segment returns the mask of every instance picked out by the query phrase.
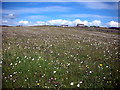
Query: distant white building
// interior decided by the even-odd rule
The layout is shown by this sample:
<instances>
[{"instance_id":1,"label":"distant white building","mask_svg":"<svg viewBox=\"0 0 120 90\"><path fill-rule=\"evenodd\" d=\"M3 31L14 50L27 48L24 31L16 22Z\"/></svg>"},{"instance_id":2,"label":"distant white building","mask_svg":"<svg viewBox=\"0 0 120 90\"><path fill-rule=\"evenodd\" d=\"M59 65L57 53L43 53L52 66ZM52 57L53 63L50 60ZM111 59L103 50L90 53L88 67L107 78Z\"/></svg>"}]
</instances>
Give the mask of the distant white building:
<instances>
[{"instance_id":1,"label":"distant white building","mask_svg":"<svg viewBox=\"0 0 120 90\"><path fill-rule=\"evenodd\" d=\"M85 27L85 25L83 24L77 24L77 27Z\"/></svg>"},{"instance_id":2,"label":"distant white building","mask_svg":"<svg viewBox=\"0 0 120 90\"><path fill-rule=\"evenodd\" d=\"M61 25L61 27L68 27L68 25Z\"/></svg>"}]
</instances>

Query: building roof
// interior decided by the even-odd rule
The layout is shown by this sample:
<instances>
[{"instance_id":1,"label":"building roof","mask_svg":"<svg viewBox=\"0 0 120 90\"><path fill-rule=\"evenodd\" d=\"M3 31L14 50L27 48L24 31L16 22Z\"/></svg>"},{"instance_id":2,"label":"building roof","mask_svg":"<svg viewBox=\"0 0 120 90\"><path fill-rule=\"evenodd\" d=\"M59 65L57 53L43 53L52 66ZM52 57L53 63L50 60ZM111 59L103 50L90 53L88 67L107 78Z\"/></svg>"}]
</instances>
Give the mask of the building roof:
<instances>
[{"instance_id":1,"label":"building roof","mask_svg":"<svg viewBox=\"0 0 120 90\"><path fill-rule=\"evenodd\" d=\"M76 24L79 25L85 25L83 24Z\"/></svg>"}]
</instances>

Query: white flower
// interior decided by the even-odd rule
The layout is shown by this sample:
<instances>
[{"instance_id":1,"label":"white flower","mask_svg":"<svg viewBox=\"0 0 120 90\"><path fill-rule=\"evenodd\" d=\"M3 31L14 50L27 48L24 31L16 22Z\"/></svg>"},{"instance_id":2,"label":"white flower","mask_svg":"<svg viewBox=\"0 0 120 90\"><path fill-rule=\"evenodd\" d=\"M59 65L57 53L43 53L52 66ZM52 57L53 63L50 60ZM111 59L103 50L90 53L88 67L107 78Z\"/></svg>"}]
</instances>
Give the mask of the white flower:
<instances>
[{"instance_id":1,"label":"white flower","mask_svg":"<svg viewBox=\"0 0 120 90\"><path fill-rule=\"evenodd\" d=\"M40 55L39 58L41 58Z\"/></svg>"},{"instance_id":2,"label":"white flower","mask_svg":"<svg viewBox=\"0 0 120 90\"><path fill-rule=\"evenodd\" d=\"M16 80L13 80L14 83Z\"/></svg>"},{"instance_id":3,"label":"white flower","mask_svg":"<svg viewBox=\"0 0 120 90\"><path fill-rule=\"evenodd\" d=\"M10 49L10 47L7 48Z\"/></svg>"},{"instance_id":4,"label":"white flower","mask_svg":"<svg viewBox=\"0 0 120 90\"><path fill-rule=\"evenodd\" d=\"M53 73L56 73L56 71L53 71Z\"/></svg>"},{"instance_id":5,"label":"white flower","mask_svg":"<svg viewBox=\"0 0 120 90\"><path fill-rule=\"evenodd\" d=\"M12 77L12 75L9 76Z\"/></svg>"},{"instance_id":6,"label":"white flower","mask_svg":"<svg viewBox=\"0 0 120 90\"><path fill-rule=\"evenodd\" d=\"M81 61L81 65L83 62L84 61Z\"/></svg>"},{"instance_id":7,"label":"white flower","mask_svg":"<svg viewBox=\"0 0 120 90\"><path fill-rule=\"evenodd\" d=\"M16 72L12 73L14 74L18 73Z\"/></svg>"},{"instance_id":8,"label":"white flower","mask_svg":"<svg viewBox=\"0 0 120 90\"><path fill-rule=\"evenodd\" d=\"M89 71L89 73L92 73L92 71Z\"/></svg>"},{"instance_id":9,"label":"white flower","mask_svg":"<svg viewBox=\"0 0 120 90\"><path fill-rule=\"evenodd\" d=\"M2 61L0 61L0 64L2 64Z\"/></svg>"},{"instance_id":10,"label":"white flower","mask_svg":"<svg viewBox=\"0 0 120 90\"><path fill-rule=\"evenodd\" d=\"M68 63L68 67L70 64L71 63Z\"/></svg>"},{"instance_id":11,"label":"white flower","mask_svg":"<svg viewBox=\"0 0 120 90\"><path fill-rule=\"evenodd\" d=\"M73 55L70 55L70 57L73 57Z\"/></svg>"},{"instance_id":12,"label":"white flower","mask_svg":"<svg viewBox=\"0 0 120 90\"><path fill-rule=\"evenodd\" d=\"M17 63L14 64L17 65Z\"/></svg>"},{"instance_id":13,"label":"white flower","mask_svg":"<svg viewBox=\"0 0 120 90\"><path fill-rule=\"evenodd\" d=\"M26 58L28 56L23 57Z\"/></svg>"},{"instance_id":14,"label":"white flower","mask_svg":"<svg viewBox=\"0 0 120 90\"><path fill-rule=\"evenodd\" d=\"M10 66L13 65L11 62Z\"/></svg>"},{"instance_id":15,"label":"white flower","mask_svg":"<svg viewBox=\"0 0 120 90\"><path fill-rule=\"evenodd\" d=\"M15 58L18 59L20 57Z\"/></svg>"},{"instance_id":16,"label":"white flower","mask_svg":"<svg viewBox=\"0 0 120 90\"><path fill-rule=\"evenodd\" d=\"M105 67L108 68L108 66Z\"/></svg>"},{"instance_id":17,"label":"white flower","mask_svg":"<svg viewBox=\"0 0 120 90\"><path fill-rule=\"evenodd\" d=\"M74 85L73 81L72 83L71 81L70 85Z\"/></svg>"},{"instance_id":18,"label":"white flower","mask_svg":"<svg viewBox=\"0 0 120 90\"><path fill-rule=\"evenodd\" d=\"M17 62L20 63L21 63L21 61Z\"/></svg>"},{"instance_id":19,"label":"white flower","mask_svg":"<svg viewBox=\"0 0 120 90\"><path fill-rule=\"evenodd\" d=\"M52 44L49 46L52 47Z\"/></svg>"},{"instance_id":20,"label":"white flower","mask_svg":"<svg viewBox=\"0 0 120 90\"><path fill-rule=\"evenodd\" d=\"M77 84L77 87L80 87L80 84Z\"/></svg>"},{"instance_id":21,"label":"white flower","mask_svg":"<svg viewBox=\"0 0 120 90\"><path fill-rule=\"evenodd\" d=\"M50 51L50 53L53 53L53 51Z\"/></svg>"},{"instance_id":22,"label":"white flower","mask_svg":"<svg viewBox=\"0 0 120 90\"><path fill-rule=\"evenodd\" d=\"M31 60L34 61L34 58Z\"/></svg>"},{"instance_id":23,"label":"white flower","mask_svg":"<svg viewBox=\"0 0 120 90\"><path fill-rule=\"evenodd\" d=\"M66 71L67 74L69 71Z\"/></svg>"},{"instance_id":24,"label":"white flower","mask_svg":"<svg viewBox=\"0 0 120 90\"><path fill-rule=\"evenodd\" d=\"M84 82L80 81L80 84Z\"/></svg>"}]
</instances>

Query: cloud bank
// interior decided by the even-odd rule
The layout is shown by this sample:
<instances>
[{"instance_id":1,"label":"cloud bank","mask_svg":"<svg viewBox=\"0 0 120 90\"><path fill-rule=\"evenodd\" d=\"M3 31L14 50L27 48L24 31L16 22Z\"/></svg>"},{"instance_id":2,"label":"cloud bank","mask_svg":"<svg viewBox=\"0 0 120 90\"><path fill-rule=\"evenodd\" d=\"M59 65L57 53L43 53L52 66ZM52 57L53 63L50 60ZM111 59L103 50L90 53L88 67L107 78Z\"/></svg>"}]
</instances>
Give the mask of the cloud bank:
<instances>
[{"instance_id":1,"label":"cloud bank","mask_svg":"<svg viewBox=\"0 0 120 90\"><path fill-rule=\"evenodd\" d=\"M106 24L110 27L116 27L120 26L120 23L113 21L111 21Z\"/></svg>"},{"instance_id":2,"label":"cloud bank","mask_svg":"<svg viewBox=\"0 0 120 90\"><path fill-rule=\"evenodd\" d=\"M30 26L41 25L58 25L58 26L66 24L64 25L75 26L78 24L83 24L87 26L99 26L104 27L102 26L107 27L118 27L118 22L114 21L106 22L108 23L103 23L99 20L95 20L90 22L86 20L83 21L79 19L72 20L74 21L59 19L55 19L57 20L42 21L39 21L33 22L22 20L17 22L13 22L11 23L10 21L4 20L3 19L2 24L6 24L11 25L9 24L13 25L11 24L18 25Z\"/></svg>"},{"instance_id":3,"label":"cloud bank","mask_svg":"<svg viewBox=\"0 0 120 90\"><path fill-rule=\"evenodd\" d=\"M51 20L46 22L42 22L40 21L36 22L37 24L35 25L61 25L65 24L71 26L76 26L78 24L83 24L87 26L99 26L104 27L102 26L109 27L118 27L118 22L115 21L111 21L107 23L103 23L99 20L95 20L90 22L86 20L83 21L79 19L74 20L74 21L65 20L59 19L55 19L57 20Z\"/></svg>"}]
</instances>

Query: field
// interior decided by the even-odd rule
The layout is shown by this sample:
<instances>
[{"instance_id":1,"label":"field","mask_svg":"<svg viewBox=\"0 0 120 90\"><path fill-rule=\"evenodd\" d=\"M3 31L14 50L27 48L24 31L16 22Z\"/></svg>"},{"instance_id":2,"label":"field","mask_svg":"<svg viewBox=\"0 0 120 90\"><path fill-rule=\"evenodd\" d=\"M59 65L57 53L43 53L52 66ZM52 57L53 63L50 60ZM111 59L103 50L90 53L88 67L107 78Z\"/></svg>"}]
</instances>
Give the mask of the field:
<instances>
[{"instance_id":1,"label":"field","mask_svg":"<svg viewBox=\"0 0 120 90\"><path fill-rule=\"evenodd\" d=\"M3 57L2 67L3 75L3 88L117 88L120 84L120 77L119 75L120 71L119 64L120 66L120 61L119 57L120 53L118 52L119 46L119 41L120 39L118 34L116 34L100 32L92 30L87 30L83 28L73 27L63 27L38 26L34 27L2 27L3 33L2 41L3 45L2 51Z\"/></svg>"}]
</instances>

